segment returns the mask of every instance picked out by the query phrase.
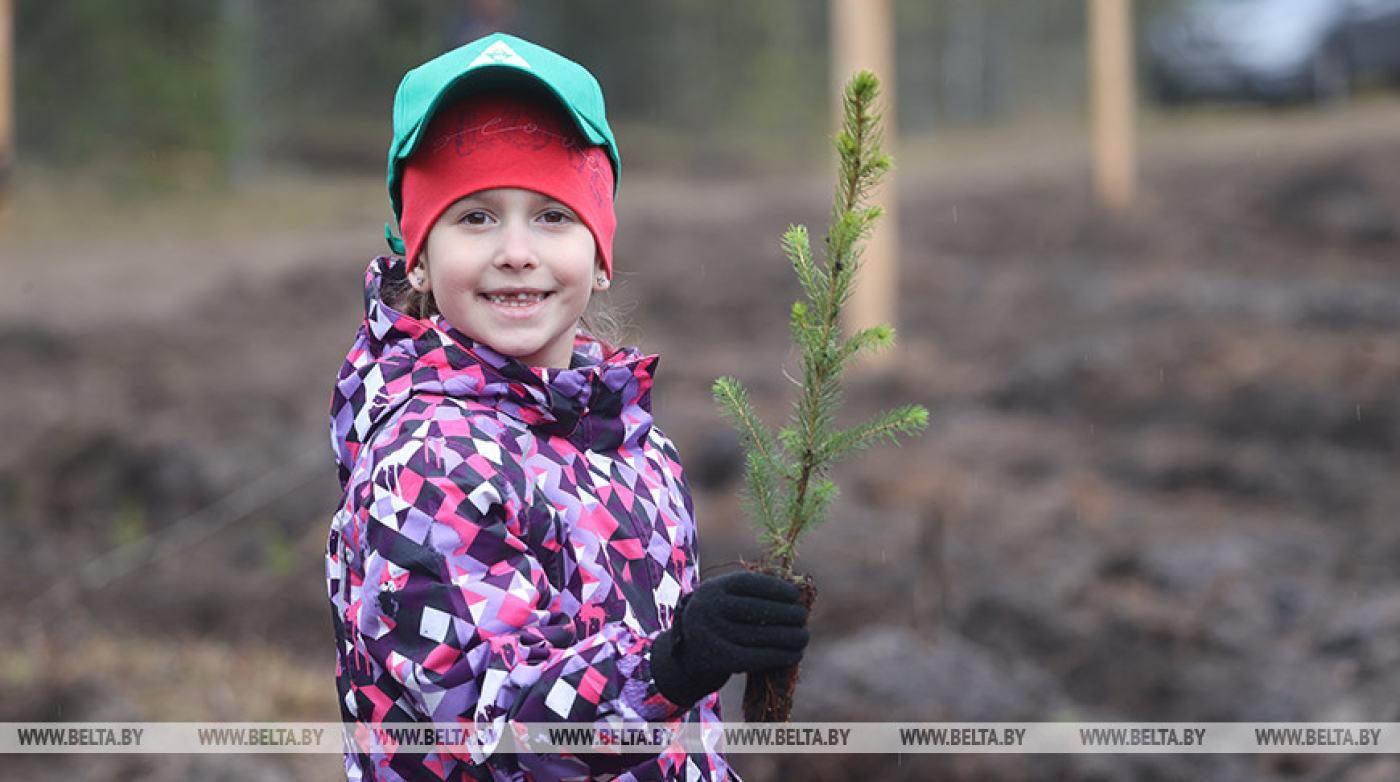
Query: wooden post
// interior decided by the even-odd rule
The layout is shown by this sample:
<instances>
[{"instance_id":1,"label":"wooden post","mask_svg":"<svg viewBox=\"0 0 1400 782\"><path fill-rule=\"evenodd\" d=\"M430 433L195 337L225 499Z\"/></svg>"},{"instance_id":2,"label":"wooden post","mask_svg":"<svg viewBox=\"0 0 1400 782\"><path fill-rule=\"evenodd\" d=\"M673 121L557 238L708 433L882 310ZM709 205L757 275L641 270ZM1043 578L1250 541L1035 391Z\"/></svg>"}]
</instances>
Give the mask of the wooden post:
<instances>
[{"instance_id":1,"label":"wooden post","mask_svg":"<svg viewBox=\"0 0 1400 782\"><path fill-rule=\"evenodd\" d=\"M14 174L15 154L14 65L14 41L13 0L0 0L0 220L8 216Z\"/></svg>"},{"instance_id":2,"label":"wooden post","mask_svg":"<svg viewBox=\"0 0 1400 782\"><path fill-rule=\"evenodd\" d=\"M1114 211L1121 211L1130 207L1136 198L1137 183L1134 115L1135 111L1131 0L1087 0L1089 5L1089 54L1094 182L1095 197L1100 205Z\"/></svg>"},{"instance_id":3,"label":"wooden post","mask_svg":"<svg viewBox=\"0 0 1400 782\"><path fill-rule=\"evenodd\" d=\"M831 0L832 72L834 112L839 128L840 102L843 87L852 75L863 69L872 71L881 81L885 114L885 151L893 155L897 146L893 20L890 0ZM857 287L847 308L848 320L846 327L851 331L882 324L895 325L898 286L899 222L895 174L891 170L871 202L884 208L884 215L865 247L863 265Z\"/></svg>"}]
</instances>

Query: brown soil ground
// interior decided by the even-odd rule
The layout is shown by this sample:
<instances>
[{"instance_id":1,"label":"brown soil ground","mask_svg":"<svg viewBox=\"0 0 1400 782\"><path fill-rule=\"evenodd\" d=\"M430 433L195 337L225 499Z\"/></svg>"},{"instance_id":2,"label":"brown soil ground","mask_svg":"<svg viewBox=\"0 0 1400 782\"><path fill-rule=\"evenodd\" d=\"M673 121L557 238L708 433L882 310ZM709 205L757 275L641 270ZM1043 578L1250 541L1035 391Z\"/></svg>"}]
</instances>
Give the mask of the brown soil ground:
<instances>
[{"instance_id":1,"label":"brown soil ground","mask_svg":"<svg viewBox=\"0 0 1400 782\"><path fill-rule=\"evenodd\" d=\"M1143 149L1143 198L1130 215L1110 216L1093 207L1079 141L993 133L976 140L910 143L902 172L901 346L891 363L850 378L850 416L917 401L933 413L927 435L843 465L834 520L808 540L801 559L821 587L794 720L1400 721L1400 485L1400 105L1380 98L1336 113L1210 113L1151 125ZM319 556L337 491L324 425L331 383L358 317L360 272L377 247L378 187L369 179L335 185L346 206L318 208L307 230L286 227L296 196L268 191L246 217L210 219L197 199L157 215L117 205L115 217L18 205L1 248L0 359L8 378L0 407L0 522L6 534L0 720L335 720L331 643ZM786 413L787 311L797 289L776 240L788 223L825 224L826 179L683 179L641 174L624 181L616 302L663 361L655 412L688 459L711 570L758 554L738 511L734 443L708 395L715 376L737 375L774 422ZM746 779L1310 779L1400 779L1400 761L1377 755L734 756ZM10 756L3 776L36 780L337 779L336 756L44 756Z\"/></svg>"}]
</instances>

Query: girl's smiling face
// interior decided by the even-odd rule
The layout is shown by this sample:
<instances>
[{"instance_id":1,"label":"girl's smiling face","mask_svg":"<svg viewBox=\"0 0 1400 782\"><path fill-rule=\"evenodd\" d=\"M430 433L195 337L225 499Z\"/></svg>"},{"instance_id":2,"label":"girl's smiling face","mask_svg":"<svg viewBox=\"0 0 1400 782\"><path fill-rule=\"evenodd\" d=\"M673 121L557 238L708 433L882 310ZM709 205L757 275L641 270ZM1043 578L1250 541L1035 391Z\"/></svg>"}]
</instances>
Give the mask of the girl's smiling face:
<instances>
[{"instance_id":1,"label":"girl's smiling face","mask_svg":"<svg viewBox=\"0 0 1400 782\"><path fill-rule=\"evenodd\" d=\"M452 326L474 340L530 366L566 368L571 362L576 328L593 292L607 287L592 233L571 209L549 196L520 188L494 188L470 194L449 206L430 228L421 253L409 269L410 284L422 293L431 291L440 313Z\"/></svg>"}]
</instances>

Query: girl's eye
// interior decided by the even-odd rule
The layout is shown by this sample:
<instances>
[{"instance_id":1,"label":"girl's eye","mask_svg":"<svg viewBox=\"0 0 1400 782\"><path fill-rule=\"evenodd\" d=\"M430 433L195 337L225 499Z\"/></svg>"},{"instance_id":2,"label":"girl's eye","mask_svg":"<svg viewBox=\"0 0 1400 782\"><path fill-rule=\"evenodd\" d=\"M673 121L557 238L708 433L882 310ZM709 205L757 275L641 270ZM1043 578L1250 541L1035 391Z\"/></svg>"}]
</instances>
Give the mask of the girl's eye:
<instances>
[{"instance_id":1,"label":"girl's eye","mask_svg":"<svg viewBox=\"0 0 1400 782\"><path fill-rule=\"evenodd\" d=\"M489 221L489 216L484 210L470 210L463 214L459 219L461 223L469 225L483 225Z\"/></svg>"},{"instance_id":2,"label":"girl's eye","mask_svg":"<svg viewBox=\"0 0 1400 782\"><path fill-rule=\"evenodd\" d=\"M571 213L566 210L560 209L550 209L541 214L541 218L544 222L552 224L561 224L569 221L574 218Z\"/></svg>"}]
</instances>

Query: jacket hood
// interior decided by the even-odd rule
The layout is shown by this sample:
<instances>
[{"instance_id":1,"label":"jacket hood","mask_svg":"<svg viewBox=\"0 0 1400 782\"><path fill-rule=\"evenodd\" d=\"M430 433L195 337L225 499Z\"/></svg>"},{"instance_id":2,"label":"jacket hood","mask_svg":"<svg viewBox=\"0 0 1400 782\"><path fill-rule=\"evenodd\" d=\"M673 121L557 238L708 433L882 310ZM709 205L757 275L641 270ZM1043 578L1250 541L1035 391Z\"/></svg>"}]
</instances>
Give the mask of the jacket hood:
<instances>
[{"instance_id":1,"label":"jacket hood","mask_svg":"<svg viewBox=\"0 0 1400 782\"><path fill-rule=\"evenodd\" d=\"M365 274L365 316L339 373L331 409L331 434L342 486L346 484L363 445L415 395L447 397L488 407L545 435L566 437L581 449L610 450L643 440L651 428L650 391L657 358L631 349L618 349L583 334L576 338L572 366L567 369L531 368L465 336L439 316L420 320L398 312L380 299L384 284L405 279L404 260L396 257L381 257L372 261Z\"/></svg>"}]
</instances>

